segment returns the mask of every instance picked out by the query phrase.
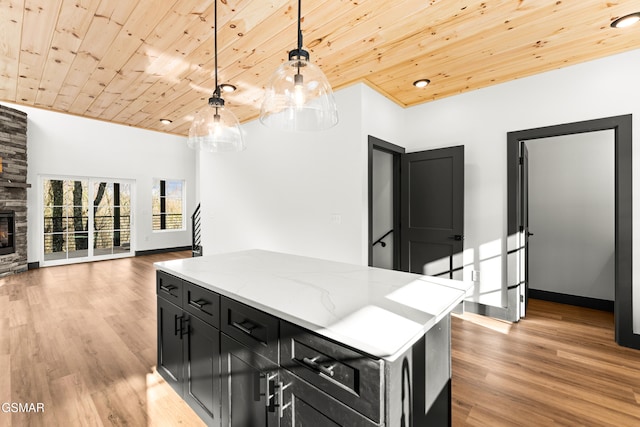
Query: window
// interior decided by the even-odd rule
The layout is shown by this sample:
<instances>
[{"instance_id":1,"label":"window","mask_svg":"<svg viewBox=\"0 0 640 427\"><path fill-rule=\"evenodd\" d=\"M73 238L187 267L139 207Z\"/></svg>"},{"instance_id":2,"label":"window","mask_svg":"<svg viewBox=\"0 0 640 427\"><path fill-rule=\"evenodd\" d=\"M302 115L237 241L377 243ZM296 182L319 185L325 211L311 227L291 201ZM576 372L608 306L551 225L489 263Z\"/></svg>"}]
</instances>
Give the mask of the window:
<instances>
[{"instance_id":1,"label":"window","mask_svg":"<svg viewBox=\"0 0 640 427\"><path fill-rule=\"evenodd\" d=\"M180 180L168 180L154 179L152 193L153 231L170 230L185 230L183 210L184 210L184 202L183 198L184 194L184 182Z\"/></svg>"},{"instance_id":2,"label":"window","mask_svg":"<svg viewBox=\"0 0 640 427\"><path fill-rule=\"evenodd\" d=\"M125 182L96 182L94 184L94 204L93 208L94 220L94 255L106 255L130 252L131 220L131 185Z\"/></svg>"},{"instance_id":3,"label":"window","mask_svg":"<svg viewBox=\"0 0 640 427\"><path fill-rule=\"evenodd\" d=\"M82 258L88 256L89 240L88 217L89 213L88 200L88 180L77 180L45 179L43 190L44 212L44 261L63 260L69 258Z\"/></svg>"}]
</instances>

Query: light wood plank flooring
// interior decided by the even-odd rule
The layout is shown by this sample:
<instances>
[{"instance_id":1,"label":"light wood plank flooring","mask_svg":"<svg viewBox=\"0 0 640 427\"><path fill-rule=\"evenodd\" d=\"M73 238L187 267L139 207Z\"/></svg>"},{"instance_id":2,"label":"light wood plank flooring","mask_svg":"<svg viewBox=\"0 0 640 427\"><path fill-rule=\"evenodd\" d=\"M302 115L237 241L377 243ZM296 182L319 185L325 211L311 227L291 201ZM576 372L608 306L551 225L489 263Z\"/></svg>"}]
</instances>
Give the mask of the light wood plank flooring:
<instances>
[{"instance_id":1,"label":"light wood plank flooring","mask_svg":"<svg viewBox=\"0 0 640 427\"><path fill-rule=\"evenodd\" d=\"M452 320L452 398L453 426L640 426L640 351L621 347L614 342L614 322L612 313L535 300L530 300L527 317L516 324L507 323L476 315L466 314Z\"/></svg>"},{"instance_id":2,"label":"light wood plank flooring","mask_svg":"<svg viewBox=\"0 0 640 427\"><path fill-rule=\"evenodd\" d=\"M38 413L0 413L0 426L201 426L201 422L154 370L156 360L156 330L155 261L189 256L188 252L173 253L34 270L0 280L0 402L43 403L45 411ZM557 425L629 426L640 425L640 351L620 348L613 341L613 319L612 314L532 300L527 318L515 325L469 314L454 317L452 334L453 386L453 426L534 426Z\"/></svg>"},{"instance_id":3,"label":"light wood plank flooring","mask_svg":"<svg viewBox=\"0 0 640 427\"><path fill-rule=\"evenodd\" d=\"M45 413L3 413L0 406L0 426L198 426L203 424L191 410L173 391L154 370L156 362L156 314L155 273L152 262L189 256L189 251L33 270L0 280L0 402L19 402L44 403Z\"/></svg>"}]
</instances>

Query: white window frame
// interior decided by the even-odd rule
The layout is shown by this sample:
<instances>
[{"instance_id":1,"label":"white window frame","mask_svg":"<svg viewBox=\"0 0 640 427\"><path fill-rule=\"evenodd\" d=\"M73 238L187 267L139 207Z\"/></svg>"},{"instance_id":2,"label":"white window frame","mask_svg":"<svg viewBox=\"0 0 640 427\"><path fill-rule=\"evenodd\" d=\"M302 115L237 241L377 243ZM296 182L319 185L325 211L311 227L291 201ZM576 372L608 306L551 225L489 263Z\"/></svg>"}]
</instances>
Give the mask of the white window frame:
<instances>
[{"instance_id":1,"label":"white window frame","mask_svg":"<svg viewBox=\"0 0 640 427\"><path fill-rule=\"evenodd\" d=\"M161 233L182 232L187 231L186 204L187 200L186 189L186 180L179 178L161 178L155 177L152 179L151 198L152 203L151 216L151 227L152 233ZM156 184L160 185L160 181L171 182L181 182L181 224L180 228L159 229L155 229L153 225L154 217L156 214L153 209L154 197L154 191Z\"/></svg>"},{"instance_id":2,"label":"white window frame","mask_svg":"<svg viewBox=\"0 0 640 427\"><path fill-rule=\"evenodd\" d=\"M136 233L135 229L136 225L135 219L136 193L136 181L131 179L60 175L38 175L38 212L39 234L39 263L42 267L71 264L96 261L131 257L135 256L135 239ZM45 246L44 219L44 182L48 180L88 181L87 188L88 192L87 196L90 201L95 198L94 189L94 184L102 182L128 184L130 187L130 247L128 252L122 253L115 253L100 255L94 255L93 251L94 235L94 222L93 207L90 203L88 206L88 255L83 257L77 257L52 260L46 260L44 246Z\"/></svg>"}]
</instances>

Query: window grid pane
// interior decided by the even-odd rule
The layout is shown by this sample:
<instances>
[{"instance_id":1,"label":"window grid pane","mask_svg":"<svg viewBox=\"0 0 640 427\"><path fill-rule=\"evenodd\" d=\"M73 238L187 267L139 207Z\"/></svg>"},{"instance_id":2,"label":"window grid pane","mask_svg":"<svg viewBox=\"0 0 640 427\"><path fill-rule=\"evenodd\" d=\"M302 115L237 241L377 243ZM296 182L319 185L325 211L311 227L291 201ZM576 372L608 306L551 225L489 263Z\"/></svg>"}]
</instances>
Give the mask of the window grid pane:
<instances>
[{"instance_id":1,"label":"window grid pane","mask_svg":"<svg viewBox=\"0 0 640 427\"><path fill-rule=\"evenodd\" d=\"M177 180L165 180L155 179L152 189L152 228L154 231L167 230L184 230L184 199L183 201L184 188L183 181Z\"/></svg>"}]
</instances>

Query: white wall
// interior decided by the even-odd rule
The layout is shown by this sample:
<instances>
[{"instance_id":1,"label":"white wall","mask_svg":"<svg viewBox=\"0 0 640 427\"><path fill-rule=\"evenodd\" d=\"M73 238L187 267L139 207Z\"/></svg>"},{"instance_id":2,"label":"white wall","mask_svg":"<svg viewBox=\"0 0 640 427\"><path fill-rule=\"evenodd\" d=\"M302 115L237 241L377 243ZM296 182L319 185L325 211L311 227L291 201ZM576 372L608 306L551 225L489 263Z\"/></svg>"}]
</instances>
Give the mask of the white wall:
<instances>
[{"instance_id":1,"label":"white wall","mask_svg":"<svg viewBox=\"0 0 640 427\"><path fill-rule=\"evenodd\" d=\"M256 120L244 125L247 150L237 153L200 153L200 186L203 220L203 252L208 254L252 248L259 248L361 264L366 258L363 241L367 239L362 222L362 216L366 170L366 146L362 143L360 111L360 86L354 86L335 94L339 109L339 122L337 126L326 131L311 133L290 133L275 131L265 127Z\"/></svg>"},{"instance_id":2,"label":"white wall","mask_svg":"<svg viewBox=\"0 0 640 427\"><path fill-rule=\"evenodd\" d=\"M615 218L614 199L615 190L614 145L615 131L601 131L532 140L527 142L529 165L529 229L535 234L529 238L529 288L539 290L611 301L615 300Z\"/></svg>"},{"instance_id":3,"label":"white wall","mask_svg":"<svg viewBox=\"0 0 640 427\"><path fill-rule=\"evenodd\" d=\"M367 265L368 259L368 134L395 143L402 120L403 109L365 85L359 84L335 93L339 114L339 122L336 127L322 132L296 133L279 132L265 127L256 120L244 125L247 148L244 152L219 154L200 153L200 188L203 213L203 251L207 254L252 248L258 248Z\"/></svg>"},{"instance_id":4,"label":"white wall","mask_svg":"<svg viewBox=\"0 0 640 427\"><path fill-rule=\"evenodd\" d=\"M132 249L137 251L185 246L191 245L190 231L153 233L151 223L151 190L153 178L182 179L186 181L187 201L187 215L191 213L194 207L195 193L194 152L186 147L186 138L124 126L18 105L3 103L8 106L27 113L28 117L27 141L28 145L28 182L33 185L28 191L28 262L39 261L41 243L38 195L38 177L42 175L82 176L104 178L118 178L134 180L136 188L134 213L135 231Z\"/></svg>"},{"instance_id":5,"label":"white wall","mask_svg":"<svg viewBox=\"0 0 640 427\"><path fill-rule=\"evenodd\" d=\"M465 249L473 255L473 267L480 270L480 281L475 297L477 301L494 306L506 306L506 185L506 132L633 113L634 140L638 140L637 131L640 127L640 87L637 83L637 76L640 69L640 50L633 51L463 94L407 109L402 139L410 152L440 146L465 145ZM633 150L633 222L640 225L640 175L638 171L640 150ZM634 331L640 331L640 282L634 273L633 280ZM640 271L639 227L635 225L633 239L633 271Z\"/></svg>"}]
</instances>

